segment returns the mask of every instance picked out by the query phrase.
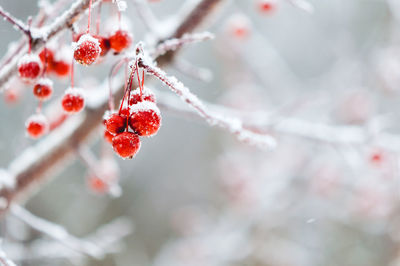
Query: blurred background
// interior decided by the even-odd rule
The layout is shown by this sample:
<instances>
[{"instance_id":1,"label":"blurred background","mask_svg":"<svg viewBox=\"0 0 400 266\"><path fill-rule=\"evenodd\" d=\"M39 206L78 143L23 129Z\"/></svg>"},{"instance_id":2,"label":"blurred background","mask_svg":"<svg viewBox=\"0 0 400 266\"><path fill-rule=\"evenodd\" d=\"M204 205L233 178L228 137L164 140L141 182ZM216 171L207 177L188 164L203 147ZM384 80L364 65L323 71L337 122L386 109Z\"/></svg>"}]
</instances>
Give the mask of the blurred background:
<instances>
[{"instance_id":1,"label":"blurred background","mask_svg":"<svg viewBox=\"0 0 400 266\"><path fill-rule=\"evenodd\" d=\"M179 54L175 64L165 70L179 79L204 101L233 108L258 130L271 133L278 140L278 147L271 152L241 143L228 132L208 125L204 121L162 109L163 125L155 137L144 140L141 150L133 160L123 160L115 156L113 160L118 164L122 194L118 197L95 193L87 187L88 169L77 157L54 177L25 204L33 214L64 226L72 235L83 237L116 218L125 217L134 224L134 232L123 239L119 251L98 261L85 256L24 258L31 246L46 238L11 215L3 221L1 230L5 252L20 265L144 265L167 266L192 265L305 266L316 265L365 266L400 265L399 167L398 104L400 86L399 25L400 4L395 0L346 0L324 1L310 0L312 13L303 10L289 1L275 1L271 10L263 10L257 0L226 1L202 28L216 34L214 40L186 46ZM16 103L0 102L0 167L6 168L11 161L34 142L25 136L24 121L36 108L35 99L26 87ZM114 58L108 58L104 64L88 68L76 66L76 83L81 87L97 87L108 74ZM0 1L3 8L22 20L37 13L37 2L30 0ZM184 1L161 0L148 3L158 19L168 19L179 10ZM146 30L130 0L127 9L123 14L134 35L134 42L145 40ZM0 50L3 55L11 42L19 39L21 35L6 22L0 22ZM193 78L182 70L182 66L189 63L203 70L203 79ZM100 154L102 129L89 148L96 154ZM112 20L112 5L103 4L102 21ZM55 93L61 95L70 82L66 79L56 82ZM169 91L164 85L153 80L148 85L160 91ZM16 244L25 246L24 255L15 248ZM364 139L353 132L369 136ZM70 36L59 38L69 40Z\"/></svg>"}]
</instances>

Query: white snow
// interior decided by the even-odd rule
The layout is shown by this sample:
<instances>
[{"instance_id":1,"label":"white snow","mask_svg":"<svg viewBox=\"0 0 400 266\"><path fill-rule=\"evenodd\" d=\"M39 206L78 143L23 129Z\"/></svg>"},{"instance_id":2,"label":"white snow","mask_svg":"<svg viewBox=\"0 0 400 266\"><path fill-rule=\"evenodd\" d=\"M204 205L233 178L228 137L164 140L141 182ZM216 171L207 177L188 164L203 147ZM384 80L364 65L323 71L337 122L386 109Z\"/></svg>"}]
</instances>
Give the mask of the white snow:
<instances>
[{"instance_id":1,"label":"white snow","mask_svg":"<svg viewBox=\"0 0 400 266\"><path fill-rule=\"evenodd\" d=\"M141 101L143 102L138 102L138 103L131 106L130 109L132 113L135 113L145 111L153 111L158 115L160 115L160 111L156 104L152 102L148 101Z\"/></svg>"},{"instance_id":2,"label":"white snow","mask_svg":"<svg viewBox=\"0 0 400 266\"><path fill-rule=\"evenodd\" d=\"M41 60L40 59L38 55L34 54L24 54L26 55L22 56L18 62L18 67L19 67L25 64L32 63L36 63L42 66Z\"/></svg>"},{"instance_id":3,"label":"white snow","mask_svg":"<svg viewBox=\"0 0 400 266\"><path fill-rule=\"evenodd\" d=\"M42 86L52 87L51 88L53 87L53 81L51 79L47 78L41 78L35 83Z\"/></svg>"},{"instance_id":4,"label":"white snow","mask_svg":"<svg viewBox=\"0 0 400 266\"><path fill-rule=\"evenodd\" d=\"M101 52L100 44L98 40L91 35L89 34L85 34L81 36L77 42L73 42L72 45L72 47L74 51L78 49L83 43L90 42L99 47L99 48Z\"/></svg>"}]
</instances>

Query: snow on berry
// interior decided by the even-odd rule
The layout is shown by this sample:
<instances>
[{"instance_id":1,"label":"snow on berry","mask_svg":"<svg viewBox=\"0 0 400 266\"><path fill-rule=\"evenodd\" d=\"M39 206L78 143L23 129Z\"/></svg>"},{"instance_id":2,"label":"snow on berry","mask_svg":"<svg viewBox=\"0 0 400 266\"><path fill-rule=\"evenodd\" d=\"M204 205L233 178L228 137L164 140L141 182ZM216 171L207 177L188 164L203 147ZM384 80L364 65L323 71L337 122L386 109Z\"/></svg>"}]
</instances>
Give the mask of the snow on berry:
<instances>
[{"instance_id":1,"label":"snow on berry","mask_svg":"<svg viewBox=\"0 0 400 266\"><path fill-rule=\"evenodd\" d=\"M120 52L128 48L131 44L133 39L131 35L128 31L122 30L118 30L112 34L109 39L111 48L117 52Z\"/></svg>"},{"instance_id":2,"label":"snow on berry","mask_svg":"<svg viewBox=\"0 0 400 266\"><path fill-rule=\"evenodd\" d=\"M143 101L136 104L131 107L131 115L129 120L129 124L132 129L136 133L141 136L151 136L155 135L158 131L161 125L161 115L159 110L155 103L147 101Z\"/></svg>"},{"instance_id":3,"label":"snow on berry","mask_svg":"<svg viewBox=\"0 0 400 266\"><path fill-rule=\"evenodd\" d=\"M27 82L31 82L37 79L40 75L43 69L43 66L40 59L38 55L30 54L26 54L19 60L18 65L18 71L19 75L23 81Z\"/></svg>"},{"instance_id":4,"label":"snow on berry","mask_svg":"<svg viewBox=\"0 0 400 266\"><path fill-rule=\"evenodd\" d=\"M99 43L98 39L95 38L89 34L84 34L79 38L78 42L74 43L73 44L74 55L74 59L79 63L83 65L90 65L96 61L100 55L101 51L100 43Z\"/></svg>"},{"instance_id":5,"label":"snow on berry","mask_svg":"<svg viewBox=\"0 0 400 266\"><path fill-rule=\"evenodd\" d=\"M85 102L85 100L84 95L82 90L78 88L68 88L65 92L65 93L62 99L62 106L64 111L71 114L76 113L80 111L84 108Z\"/></svg>"},{"instance_id":6,"label":"snow on berry","mask_svg":"<svg viewBox=\"0 0 400 266\"><path fill-rule=\"evenodd\" d=\"M46 78L40 78L36 83L33 89L33 94L39 99L43 101L48 100L51 96L53 92L53 83L50 79Z\"/></svg>"},{"instance_id":7,"label":"snow on berry","mask_svg":"<svg viewBox=\"0 0 400 266\"><path fill-rule=\"evenodd\" d=\"M106 128L109 132L113 134L117 134L122 132L126 129L127 123L127 117L121 114L116 113L112 113L114 114L109 115L109 117L105 119L105 124Z\"/></svg>"},{"instance_id":8,"label":"snow on berry","mask_svg":"<svg viewBox=\"0 0 400 266\"><path fill-rule=\"evenodd\" d=\"M120 157L124 158L128 158L130 159L134 157L139 150L140 148L140 140L138 135L134 133L130 132L124 132L120 134L119 134L113 138L112 145L114 150Z\"/></svg>"},{"instance_id":9,"label":"snow on berry","mask_svg":"<svg viewBox=\"0 0 400 266\"><path fill-rule=\"evenodd\" d=\"M47 118L44 115L40 114L34 114L28 118L25 125L27 134L32 138L35 139L39 138L48 132L49 126Z\"/></svg>"},{"instance_id":10,"label":"snow on berry","mask_svg":"<svg viewBox=\"0 0 400 266\"><path fill-rule=\"evenodd\" d=\"M131 95L129 101L129 105L137 104L138 102L145 101L156 102L156 99L154 94L149 88L145 87L143 87L142 92L142 98L141 100L140 93L140 88L137 88L131 92Z\"/></svg>"}]
</instances>

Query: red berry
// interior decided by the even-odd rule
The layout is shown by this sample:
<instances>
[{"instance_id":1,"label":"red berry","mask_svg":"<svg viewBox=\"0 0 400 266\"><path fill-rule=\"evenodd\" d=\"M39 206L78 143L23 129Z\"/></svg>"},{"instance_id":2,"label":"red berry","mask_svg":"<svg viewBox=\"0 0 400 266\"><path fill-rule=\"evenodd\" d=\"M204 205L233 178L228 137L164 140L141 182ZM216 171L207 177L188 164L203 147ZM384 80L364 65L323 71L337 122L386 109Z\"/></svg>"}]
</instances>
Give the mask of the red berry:
<instances>
[{"instance_id":1,"label":"red berry","mask_svg":"<svg viewBox=\"0 0 400 266\"><path fill-rule=\"evenodd\" d=\"M140 140L138 135L134 133L130 132L124 132L114 137L112 143L114 151L121 157L124 158L133 158L139 150L140 148Z\"/></svg>"},{"instance_id":2,"label":"red berry","mask_svg":"<svg viewBox=\"0 0 400 266\"><path fill-rule=\"evenodd\" d=\"M72 52L70 48L65 46L60 49L59 49L54 57L53 63L52 66L52 70L57 76L62 77L68 76L70 72L71 68L71 66Z\"/></svg>"},{"instance_id":3,"label":"red berry","mask_svg":"<svg viewBox=\"0 0 400 266\"><path fill-rule=\"evenodd\" d=\"M85 34L80 37L78 41L74 45L74 59L79 63L83 65L90 65L95 62L98 58L101 52L100 44L98 40L90 35L89 34Z\"/></svg>"},{"instance_id":4,"label":"red berry","mask_svg":"<svg viewBox=\"0 0 400 266\"><path fill-rule=\"evenodd\" d=\"M103 194L107 192L109 187L107 183L103 180L100 178L96 176L92 176L88 178L88 186L91 191L101 194Z\"/></svg>"},{"instance_id":5,"label":"red berry","mask_svg":"<svg viewBox=\"0 0 400 266\"><path fill-rule=\"evenodd\" d=\"M31 82L38 78L40 75L42 71L42 67L43 67L39 57L36 55L30 54L26 54L19 60L18 65L18 69L19 75L21 79L27 82Z\"/></svg>"},{"instance_id":6,"label":"red berry","mask_svg":"<svg viewBox=\"0 0 400 266\"><path fill-rule=\"evenodd\" d=\"M11 88L9 89L7 89L4 93L4 98L5 102L9 104L13 104L17 102L20 98L21 93L19 89Z\"/></svg>"},{"instance_id":7,"label":"red berry","mask_svg":"<svg viewBox=\"0 0 400 266\"><path fill-rule=\"evenodd\" d=\"M55 73L57 75L61 77L64 77L69 75L70 71L70 63L63 61L56 61L55 63L54 61L53 69L52 69Z\"/></svg>"},{"instance_id":8,"label":"red berry","mask_svg":"<svg viewBox=\"0 0 400 266\"><path fill-rule=\"evenodd\" d=\"M131 95L129 101L129 105L137 104L138 102L145 101L155 102L156 100L154 93L148 88L147 87L143 87L142 94L142 98L141 100L140 93L140 88L136 88L135 90L131 92Z\"/></svg>"},{"instance_id":9,"label":"red berry","mask_svg":"<svg viewBox=\"0 0 400 266\"><path fill-rule=\"evenodd\" d=\"M109 132L113 134L117 134L122 132L126 129L127 123L127 117L123 115L117 113L113 113L106 118L105 123L106 128Z\"/></svg>"},{"instance_id":10,"label":"red berry","mask_svg":"<svg viewBox=\"0 0 400 266\"><path fill-rule=\"evenodd\" d=\"M62 106L65 112L70 113L76 113L80 111L84 108L85 102L84 98L83 93L81 89L73 88L68 88L65 92L65 93L62 99Z\"/></svg>"},{"instance_id":11,"label":"red berry","mask_svg":"<svg viewBox=\"0 0 400 266\"><path fill-rule=\"evenodd\" d=\"M97 35L92 37L96 38L99 42L101 50L100 56L105 56L107 54L111 47L110 40L108 38Z\"/></svg>"},{"instance_id":12,"label":"red berry","mask_svg":"<svg viewBox=\"0 0 400 266\"><path fill-rule=\"evenodd\" d=\"M251 23L249 19L245 16L241 14L233 14L229 19L227 23L227 28L228 32L236 38L241 39L246 39L250 35L251 29Z\"/></svg>"},{"instance_id":13,"label":"red berry","mask_svg":"<svg viewBox=\"0 0 400 266\"><path fill-rule=\"evenodd\" d=\"M39 57L43 65L46 65L46 71L50 71L53 70L54 58L54 54L53 50L52 50L48 48L44 48L39 54Z\"/></svg>"},{"instance_id":14,"label":"red berry","mask_svg":"<svg viewBox=\"0 0 400 266\"><path fill-rule=\"evenodd\" d=\"M277 7L276 4L275 0L259 0L258 3L258 8L260 12L265 13L269 13L273 12L276 8Z\"/></svg>"},{"instance_id":15,"label":"red berry","mask_svg":"<svg viewBox=\"0 0 400 266\"><path fill-rule=\"evenodd\" d=\"M38 80L33 89L33 94L39 99L43 101L44 101L50 98L53 92L53 83L50 79L46 78L42 78Z\"/></svg>"},{"instance_id":16,"label":"red berry","mask_svg":"<svg viewBox=\"0 0 400 266\"><path fill-rule=\"evenodd\" d=\"M39 138L45 134L48 130L49 126L46 117L41 114L35 114L28 118L28 119L25 124L27 133L31 138L35 139Z\"/></svg>"},{"instance_id":17,"label":"red berry","mask_svg":"<svg viewBox=\"0 0 400 266\"><path fill-rule=\"evenodd\" d=\"M127 48L131 45L132 41L132 36L127 31L123 30L118 30L112 34L109 39L111 48L117 52L121 52L123 50Z\"/></svg>"},{"instance_id":18,"label":"red berry","mask_svg":"<svg viewBox=\"0 0 400 266\"><path fill-rule=\"evenodd\" d=\"M161 125L161 117L160 112L157 106L152 102L144 101L136 104L132 106L129 122L130 127L140 136L150 136L155 135L158 131Z\"/></svg>"},{"instance_id":19,"label":"red berry","mask_svg":"<svg viewBox=\"0 0 400 266\"><path fill-rule=\"evenodd\" d=\"M104 139L111 144L112 144L112 141L115 135L111 134L108 130L105 130L104 133Z\"/></svg>"}]
</instances>

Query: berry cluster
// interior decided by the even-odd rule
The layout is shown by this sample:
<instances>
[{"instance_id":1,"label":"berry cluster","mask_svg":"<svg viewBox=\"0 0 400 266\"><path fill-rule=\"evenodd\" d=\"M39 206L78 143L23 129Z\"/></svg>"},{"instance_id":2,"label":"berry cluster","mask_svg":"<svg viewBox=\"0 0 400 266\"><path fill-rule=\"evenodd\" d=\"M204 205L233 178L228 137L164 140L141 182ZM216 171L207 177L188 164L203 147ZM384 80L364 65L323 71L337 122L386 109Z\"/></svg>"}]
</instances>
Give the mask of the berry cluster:
<instances>
[{"instance_id":1,"label":"berry cluster","mask_svg":"<svg viewBox=\"0 0 400 266\"><path fill-rule=\"evenodd\" d=\"M154 136L159 130L161 123L161 118L160 111L155 102L155 96L147 87L140 87L131 92L128 90L127 107L124 108L124 98L121 104L119 112L107 113L104 118L104 124L106 128L104 138L111 143L115 152L122 158L133 158L140 148L141 143L139 136L144 137Z\"/></svg>"},{"instance_id":2,"label":"berry cluster","mask_svg":"<svg viewBox=\"0 0 400 266\"><path fill-rule=\"evenodd\" d=\"M87 33L85 34L80 34L74 38L78 41L74 43L74 59L79 63L86 66L93 64L98 58L106 56L110 49L114 50L116 54L119 53L130 47L133 39L130 33L124 30L119 29L109 36L94 35L94 36Z\"/></svg>"}]
</instances>

